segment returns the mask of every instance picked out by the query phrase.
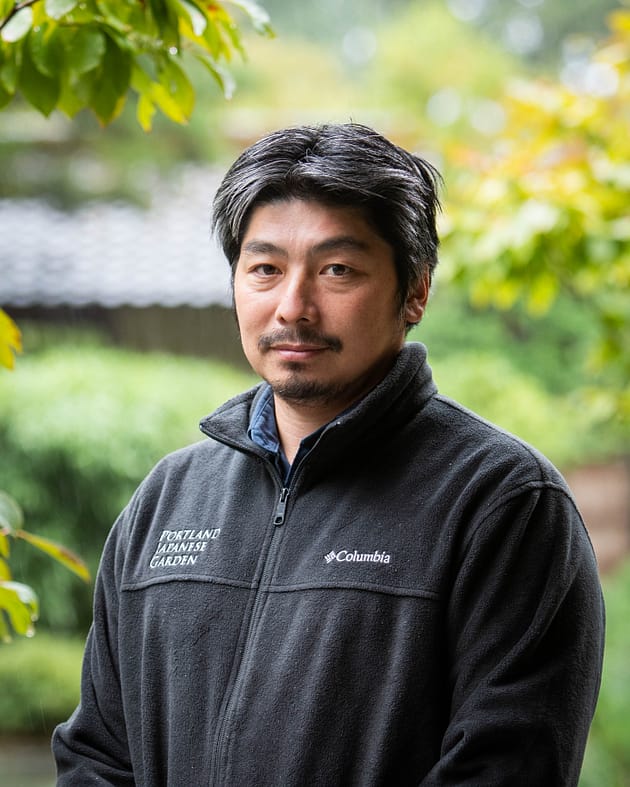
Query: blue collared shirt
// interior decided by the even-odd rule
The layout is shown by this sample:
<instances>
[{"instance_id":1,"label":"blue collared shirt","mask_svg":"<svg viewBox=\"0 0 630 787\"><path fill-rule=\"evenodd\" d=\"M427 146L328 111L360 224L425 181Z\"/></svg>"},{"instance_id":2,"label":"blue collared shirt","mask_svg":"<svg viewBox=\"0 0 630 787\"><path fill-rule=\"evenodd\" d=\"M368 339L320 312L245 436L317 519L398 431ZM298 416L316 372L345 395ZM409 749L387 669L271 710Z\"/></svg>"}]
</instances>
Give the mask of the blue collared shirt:
<instances>
[{"instance_id":1,"label":"blue collared shirt","mask_svg":"<svg viewBox=\"0 0 630 787\"><path fill-rule=\"evenodd\" d=\"M280 444L277 427L272 389L267 383L252 413L248 430L248 435L252 441L273 455L273 459L285 486L288 486L292 476L293 469L297 467L300 461L311 449L326 426L324 425L302 439L292 465L290 464Z\"/></svg>"}]
</instances>

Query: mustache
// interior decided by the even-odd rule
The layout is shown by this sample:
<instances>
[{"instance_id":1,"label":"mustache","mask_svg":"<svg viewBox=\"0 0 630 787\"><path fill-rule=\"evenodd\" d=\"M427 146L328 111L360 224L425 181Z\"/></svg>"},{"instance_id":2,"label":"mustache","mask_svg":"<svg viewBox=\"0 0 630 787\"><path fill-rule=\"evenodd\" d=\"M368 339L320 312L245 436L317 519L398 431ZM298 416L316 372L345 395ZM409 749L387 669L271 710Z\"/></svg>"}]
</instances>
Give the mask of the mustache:
<instances>
[{"instance_id":1,"label":"mustache","mask_svg":"<svg viewBox=\"0 0 630 787\"><path fill-rule=\"evenodd\" d=\"M283 344L301 344L322 346L335 352L340 352L342 348L342 341L336 337L314 330L306 328L300 328L298 329L282 329L261 335L258 340L258 348L261 352L265 352L271 349L274 345Z\"/></svg>"}]
</instances>

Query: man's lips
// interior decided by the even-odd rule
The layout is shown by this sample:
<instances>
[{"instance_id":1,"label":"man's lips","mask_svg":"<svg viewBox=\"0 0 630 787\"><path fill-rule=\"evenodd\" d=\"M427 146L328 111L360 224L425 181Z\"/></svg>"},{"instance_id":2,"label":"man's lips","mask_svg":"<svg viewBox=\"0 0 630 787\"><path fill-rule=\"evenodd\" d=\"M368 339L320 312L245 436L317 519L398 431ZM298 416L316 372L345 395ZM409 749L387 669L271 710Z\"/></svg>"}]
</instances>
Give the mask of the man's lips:
<instances>
[{"instance_id":1,"label":"man's lips","mask_svg":"<svg viewBox=\"0 0 630 787\"><path fill-rule=\"evenodd\" d=\"M312 345L302 344L298 345L292 344L274 344L269 348L275 352L282 358L286 360L305 360L313 357L329 349L329 347L320 345Z\"/></svg>"},{"instance_id":2,"label":"man's lips","mask_svg":"<svg viewBox=\"0 0 630 787\"><path fill-rule=\"evenodd\" d=\"M258 341L258 346L261 352L275 351L283 357L305 358L311 355L315 355L328 350L335 352L340 352L342 348L341 341L336 337L312 331L295 332L277 331L261 336Z\"/></svg>"},{"instance_id":3,"label":"man's lips","mask_svg":"<svg viewBox=\"0 0 630 787\"><path fill-rule=\"evenodd\" d=\"M319 351L329 349L329 346L319 345L297 344L275 344L270 347L273 350L288 352L308 352Z\"/></svg>"}]
</instances>

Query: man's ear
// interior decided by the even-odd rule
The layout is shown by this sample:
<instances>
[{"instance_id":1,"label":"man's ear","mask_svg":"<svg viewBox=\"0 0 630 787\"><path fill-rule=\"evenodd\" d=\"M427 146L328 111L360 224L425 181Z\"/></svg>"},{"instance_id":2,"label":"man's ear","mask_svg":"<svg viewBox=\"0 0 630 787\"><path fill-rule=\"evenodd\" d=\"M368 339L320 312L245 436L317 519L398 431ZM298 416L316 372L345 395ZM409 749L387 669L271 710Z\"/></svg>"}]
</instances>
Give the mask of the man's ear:
<instances>
[{"instance_id":1,"label":"man's ear","mask_svg":"<svg viewBox=\"0 0 630 787\"><path fill-rule=\"evenodd\" d=\"M427 268L411 286L410 290L405 302L404 311L405 322L409 325L414 325L419 323L422 319L429 295L430 287L430 274Z\"/></svg>"}]
</instances>

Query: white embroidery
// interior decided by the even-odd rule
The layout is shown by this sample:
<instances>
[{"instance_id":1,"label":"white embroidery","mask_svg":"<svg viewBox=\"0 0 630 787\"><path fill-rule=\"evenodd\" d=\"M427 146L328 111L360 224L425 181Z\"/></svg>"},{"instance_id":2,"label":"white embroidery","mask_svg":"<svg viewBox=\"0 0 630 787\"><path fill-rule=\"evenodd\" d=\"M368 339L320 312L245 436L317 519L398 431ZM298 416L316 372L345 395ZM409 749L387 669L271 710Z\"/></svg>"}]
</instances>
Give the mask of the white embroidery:
<instances>
[{"instance_id":1,"label":"white embroidery","mask_svg":"<svg viewBox=\"0 0 630 787\"><path fill-rule=\"evenodd\" d=\"M387 564L391 562L391 555L387 553L377 550L367 553L361 553L356 550L352 550L343 549L338 552L332 551L324 556L324 560L328 564L334 561L339 562L367 562Z\"/></svg>"},{"instance_id":2,"label":"white embroidery","mask_svg":"<svg viewBox=\"0 0 630 787\"><path fill-rule=\"evenodd\" d=\"M152 569L170 566L184 566L196 564L199 554L206 551L209 542L217 538L221 531L220 527L210 529L191 529L163 530L149 565Z\"/></svg>"}]
</instances>

